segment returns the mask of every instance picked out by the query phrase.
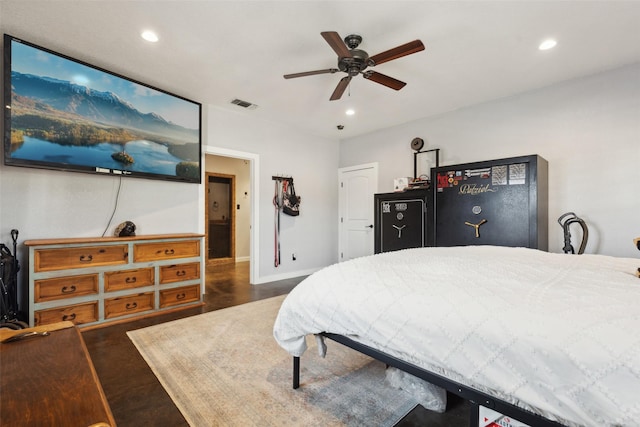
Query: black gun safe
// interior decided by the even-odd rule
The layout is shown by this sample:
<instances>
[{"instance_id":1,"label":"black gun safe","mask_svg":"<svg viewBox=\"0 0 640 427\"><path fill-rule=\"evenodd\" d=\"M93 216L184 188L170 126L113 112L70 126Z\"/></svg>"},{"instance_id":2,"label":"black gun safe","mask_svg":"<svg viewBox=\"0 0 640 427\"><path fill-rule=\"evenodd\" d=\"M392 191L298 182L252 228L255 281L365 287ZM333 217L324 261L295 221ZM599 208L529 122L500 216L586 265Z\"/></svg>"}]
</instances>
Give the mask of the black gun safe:
<instances>
[{"instance_id":1,"label":"black gun safe","mask_svg":"<svg viewBox=\"0 0 640 427\"><path fill-rule=\"evenodd\" d=\"M431 170L433 202L428 204L433 231L431 243L435 246L489 245L534 248L544 250L548 250L548 162L538 155L532 155L502 159L438 167Z\"/></svg>"},{"instance_id":2,"label":"black gun safe","mask_svg":"<svg viewBox=\"0 0 640 427\"><path fill-rule=\"evenodd\" d=\"M374 229L375 253L387 252L401 249L421 247L427 246L428 237L427 203L430 198L430 193L422 188L400 192L374 194L375 208Z\"/></svg>"}]
</instances>

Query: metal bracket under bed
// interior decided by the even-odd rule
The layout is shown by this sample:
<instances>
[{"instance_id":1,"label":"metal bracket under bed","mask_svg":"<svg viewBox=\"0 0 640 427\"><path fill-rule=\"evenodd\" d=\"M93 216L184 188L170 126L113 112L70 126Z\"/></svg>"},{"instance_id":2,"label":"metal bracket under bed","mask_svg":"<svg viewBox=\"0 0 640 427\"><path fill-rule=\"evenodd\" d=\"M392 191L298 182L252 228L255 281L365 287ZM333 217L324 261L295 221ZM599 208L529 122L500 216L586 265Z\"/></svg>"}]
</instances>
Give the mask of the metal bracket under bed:
<instances>
[{"instance_id":1,"label":"metal bracket under bed","mask_svg":"<svg viewBox=\"0 0 640 427\"><path fill-rule=\"evenodd\" d=\"M440 375L427 371L422 368L389 355L341 335L329 333L322 333L321 335L373 358L387 365L392 366L447 390L452 393L463 398L471 403L470 426L478 427L478 405L489 408L516 419L521 422L536 427L562 427L563 425L555 421L549 420L539 415L518 407L512 404L493 397L487 394L458 383ZM300 357L293 356L293 388L297 390L300 386Z\"/></svg>"}]
</instances>

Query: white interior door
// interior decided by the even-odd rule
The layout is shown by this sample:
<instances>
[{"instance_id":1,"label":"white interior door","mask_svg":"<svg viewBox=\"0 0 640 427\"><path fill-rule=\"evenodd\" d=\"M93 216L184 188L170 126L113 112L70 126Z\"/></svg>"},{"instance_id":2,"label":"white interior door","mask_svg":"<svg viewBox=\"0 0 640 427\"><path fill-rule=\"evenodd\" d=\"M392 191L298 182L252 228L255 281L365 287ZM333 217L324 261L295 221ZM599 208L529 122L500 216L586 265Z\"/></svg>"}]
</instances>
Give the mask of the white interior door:
<instances>
[{"instance_id":1,"label":"white interior door","mask_svg":"<svg viewBox=\"0 0 640 427\"><path fill-rule=\"evenodd\" d=\"M362 165L339 169L339 262L345 261L354 258L374 254L374 249L374 195L377 191L378 183L378 163Z\"/></svg>"}]
</instances>

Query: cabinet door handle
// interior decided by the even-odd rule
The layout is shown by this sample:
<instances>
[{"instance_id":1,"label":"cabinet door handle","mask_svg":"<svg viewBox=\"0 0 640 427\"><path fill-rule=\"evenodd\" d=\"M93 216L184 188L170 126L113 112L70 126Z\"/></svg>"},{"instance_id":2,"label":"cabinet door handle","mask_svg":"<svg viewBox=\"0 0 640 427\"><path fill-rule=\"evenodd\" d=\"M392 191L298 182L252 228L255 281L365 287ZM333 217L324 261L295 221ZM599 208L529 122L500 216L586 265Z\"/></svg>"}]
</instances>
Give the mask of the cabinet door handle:
<instances>
[{"instance_id":1,"label":"cabinet door handle","mask_svg":"<svg viewBox=\"0 0 640 427\"><path fill-rule=\"evenodd\" d=\"M137 308L137 302L132 302L134 303L128 303L126 304L126 308L127 310L131 310Z\"/></svg>"},{"instance_id":2,"label":"cabinet door handle","mask_svg":"<svg viewBox=\"0 0 640 427\"><path fill-rule=\"evenodd\" d=\"M126 277L125 282L128 283L136 283L137 281L137 277L133 276L135 277Z\"/></svg>"},{"instance_id":3,"label":"cabinet door handle","mask_svg":"<svg viewBox=\"0 0 640 427\"><path fill-rule=\"evenodd\" d=\"M67 320L71 321L75 320L77 314L73 313L69 315L63 315L62 318L63 321L67 321Z\"/></svg>"},{"instance_id":4,"label":"cabinet door handle","mask_svg":"<svg viewBox=\"0 0 640 427\"><path fill-rule=\"evenodd\" d=\"M177 300L181 300L186 298L186 294L184 293L180 293L182 294L177 294L176 297Z\"/></svg>"},{"instance_id":5,"label":"cabinet door handle","mask_svg":"<svg viewBox=\"0 0 640 427\"><path fill-rule=\"evenodd\" d=\"M175 253L174 249L165 249L164 253L166 254L164 255L173 255Z\"/></svg>"},{"instance_id":6,"label":"cabinet door handle","mask_svg":"<svg viewBox=\"0 0 640 427\"><path fill-rule=\"evenodd\" d=\"M91 262L93 258L94 257L90 254L88 255L80 255L79 260L81 262Z\"/></svg>"},{"instance_id":7,"label":"cabinet door handle","mask_svg":"<svg viewBox=\"0 0 640 427\"><path fill-rule=\"evenodd\" d=\"M76 291L76 286L74 285L72 285L68 287L67 286L63 286L61 289L61 293L65 294L72 293Z\"/></svg>"},{"instance_id":8,"label":"cabinet door handle","mask_svg":"<svg viewBox=\"0 0 640 427\"><path fill-rule=\"evenodd\" d=\"M179 270L181 271L176 271L176 276L181 277L181 276L185 276L186 275L186 271L184 270Z\"/></svg>"}]
</instances>

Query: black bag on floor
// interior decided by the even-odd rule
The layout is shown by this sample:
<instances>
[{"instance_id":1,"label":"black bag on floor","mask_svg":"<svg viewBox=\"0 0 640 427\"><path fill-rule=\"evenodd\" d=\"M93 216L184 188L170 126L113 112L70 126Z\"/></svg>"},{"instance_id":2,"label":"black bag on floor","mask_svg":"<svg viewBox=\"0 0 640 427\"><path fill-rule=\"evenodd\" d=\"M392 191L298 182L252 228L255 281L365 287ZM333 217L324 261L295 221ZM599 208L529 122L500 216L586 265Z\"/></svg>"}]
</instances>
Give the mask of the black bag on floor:
<instances>
[{"instance_id":1,"label":"black bag on floor","mask_svg":"<svg viewBox=\"0 0 640 427\"><path fill-rule=\"evenodd\" d=\"M5 245L0 242L0 322L15 321L18 317L18 302L17 298L18 282L18 273L20 266L15 252L16 248L17 230L12 230L12 237L14 237L14 253Z\"/></svg>"}]
</instances>

